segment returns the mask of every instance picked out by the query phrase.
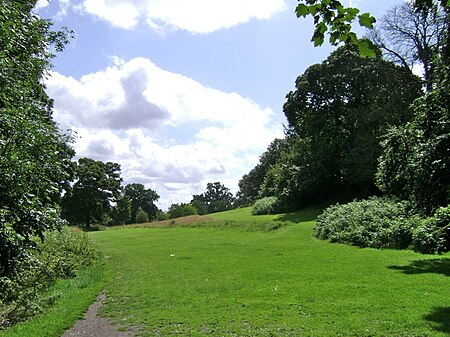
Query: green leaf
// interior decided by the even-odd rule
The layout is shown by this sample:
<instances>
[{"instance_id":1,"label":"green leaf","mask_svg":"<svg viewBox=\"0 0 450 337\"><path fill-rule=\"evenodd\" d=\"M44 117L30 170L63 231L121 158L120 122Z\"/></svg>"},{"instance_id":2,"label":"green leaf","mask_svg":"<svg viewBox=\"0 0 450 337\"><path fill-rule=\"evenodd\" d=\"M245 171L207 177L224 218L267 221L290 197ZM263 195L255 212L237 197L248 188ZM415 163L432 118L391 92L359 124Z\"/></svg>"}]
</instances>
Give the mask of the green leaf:
<instances>
[{"instance_id":1,"label":"green leaf","mask_svg":"<svg viewBox=\"0 0 450 337\"><path fill-rule=\"evenodd\" d=\"M376 21L376 19L368 13L365 13L359 16L359 22L360 26L366 27L372 29L374 28L373 25Z\"/></svg>"},{"instance_id":2,"label":"green leaf","mask_svg":"<svg viewBox=\"0 0 450 337\"><path fill-rule=\"evenodd\" d=\"M310 12L310 10L308 6L304 4L299 4L296 9L296 14L298 18L301 17L306 17Z\"/></svg>"},{"instance_id":3,"label":"green leaf","mask_svg":"<svg viewBox=\"0 0 450 337\"><path fill-rule=\"evenodd\" d=\"M360 11L359 9L350 7L345 9L347 13L346 18L349 20L347 21L352 21Z\"/></svg>"},{"instance_id":4,"label":"green leaf","mask_svg":"<svg viewBox=\"0 0 450 337\"><path fill-rule=\"evenodd\" d=\"M364 58L367 57L371 58L375 58L376 54L375 50L375 46L370 42L366 40L365 40L358 42L358 47L360 55Z\"/></svg>"}]
</instances>

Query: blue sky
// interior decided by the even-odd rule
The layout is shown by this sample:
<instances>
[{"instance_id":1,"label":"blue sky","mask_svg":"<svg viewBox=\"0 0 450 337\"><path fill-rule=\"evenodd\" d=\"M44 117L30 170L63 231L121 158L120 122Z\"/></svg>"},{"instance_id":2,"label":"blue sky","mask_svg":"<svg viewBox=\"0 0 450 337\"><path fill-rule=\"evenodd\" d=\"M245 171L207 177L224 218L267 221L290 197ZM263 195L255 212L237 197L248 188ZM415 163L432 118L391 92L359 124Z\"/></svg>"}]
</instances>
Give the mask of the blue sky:
<instances>
[{"instance_id":1,"label":"blue sky","mask_svg":"<svg viewBox=\"0 0 450 337\"><path fill-rule=\"evenodd\" d=\"M330 45L315 49L310 41L313 29L311 20L297 19L294 13L297 0L60 0L39 0L36 10L41 17L52 19L56 27L66 26L73 30L76 37L66 49L54 59L54 68L47 82L47 92L55 101L55 118L62 129L72 129L76 135L74 146L78 157L87 157L121 164L124 183L140 182L157 191L160 196L159 206L165 210L171 203L189 202L193 194L203 193L208 182L220 181L234 192L238 190L237 181L257 164L259 157L274 138L283 136L284 115L282 109L286 94L294 88L295 79L311 65L323 61L333 49ZM402 0L362 0L343 2L379 17L389 8Z\"/></svg>"}]
</instances>

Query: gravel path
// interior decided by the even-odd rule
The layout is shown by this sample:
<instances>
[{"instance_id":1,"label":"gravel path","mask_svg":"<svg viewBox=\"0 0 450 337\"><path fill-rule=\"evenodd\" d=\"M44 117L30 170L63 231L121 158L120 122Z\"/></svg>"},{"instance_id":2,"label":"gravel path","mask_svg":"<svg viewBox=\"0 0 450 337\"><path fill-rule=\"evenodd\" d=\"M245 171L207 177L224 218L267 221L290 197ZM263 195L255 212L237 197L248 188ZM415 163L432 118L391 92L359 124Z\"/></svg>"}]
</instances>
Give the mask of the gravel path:
<instances>
[{"instance_id":1,"label":"gravel path","mask_svg":"<svg viewBox=\"0 0 450 337\"><path fill-rule=\"evenodd\" d=\"M70 329L65 332L62 337L132 337L133 335L125 332L121 332L117 331L116 327L112 325L110 321L106 318L99 317L98 312L103 303L106 298L105 294L100 294L97 299L89 308L85 315L85 319L77 321L75 325Z\"/></svg>"}]
</instances>

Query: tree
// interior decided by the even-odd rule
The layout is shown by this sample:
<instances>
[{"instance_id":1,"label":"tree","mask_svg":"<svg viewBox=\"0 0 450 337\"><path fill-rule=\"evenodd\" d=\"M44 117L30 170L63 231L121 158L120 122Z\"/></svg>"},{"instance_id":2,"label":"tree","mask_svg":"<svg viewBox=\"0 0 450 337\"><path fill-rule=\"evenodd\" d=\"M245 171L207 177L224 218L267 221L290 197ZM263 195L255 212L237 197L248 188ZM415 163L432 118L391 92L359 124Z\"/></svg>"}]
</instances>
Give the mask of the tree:
<instances>
[{"instance_id":1,"label":"tree","mask_svg":"<svg viewBox=\"0 0 450 337\"><path fill-rule=\"evenodd\" d=\"M147 213L140 207L139 207L136 213L136 223L140 224L143 223L147 223L149 222L149 218Z\"/></svg>"},{"instance_id":2,"label":"tree","mask_svg":"<svg viewBox=\"0 0 450 337\"><path fill-rule=\"evenodd\" d=\"M124 193L131 201L131 223L136 223L136 216L138 208L140 207L148 214L149 220L153 220L157 218L158 209L155 203L159 199L159 195L155 191L151 189L146 189L144 185L137 183L133 183L125 186Z\"/></svg>"},{"instance_id":3,"label":"tree","mask_svg":"<svg viewBox=\"0 0 450 337\"><path fill-rule=\"evenodd\" d=\"M209 183L208 182L206 192L199 195L194 195L191 204L197 208L199 215L208 214L223 211L233 208L234 198L230 190L219 182Z\"/></svg>"},{"instance_id":4,"label":"tree","mask_svg":"<svg viewBox=\"0 0 450 337\"><path fill-rule=\"evenodd\" d=\"M276 164L278 162L279 158L288 145L286 139L275 139L268 147L266 151L260 157L259 162L249 173L244 175L238 183L239 189L237 196L237 203L241 205L251 205L259 196L260 190L266 175L271 166Z\"/></svg>"},{"instance_id":5,"label":"tree","mask_svg":"<svg viewBox=\"0 0 450 337\"><path fill-rule=\"evenodd\" d=\"M19 272L21 264L30 260L29 250L36 248L36 240L43 240L47 230L60 228L63 223L58 215L57 203L63 190L67 187L72 175L72 166L71 159L74 153L70 145L72 141L70 136L61 134L52 116L53 102L46 94L43 81L51 66L52 50L61 51L69 39L65 32L55 32L51 30L51 22L40 18L31 12L36 1L0 1L0 8L0 294L5 294L8 287L6 280Z\"/></svg>"},{"instance_id":6,"label":"tree","mask_svg":"<svg viewBox=\"0 0 450 337\"><path fill-rule=\"evenodd\" d=\"M114 206L118 201L120 197L122 179L120 176L120 164L109 162L105 163L88 158L80 158L76 167L75 176L75 182L70 192L64 198L62 204L62 216L70 222L76 224L82 224L89 228L92 222L102 223L107 223Z\"/></svg>"},{"instance_id":7,"label":"tree","mask_svg":"<svg viewBox=\"0 0 450 337\"><path fill-rule=\"evenodd\" d=\"M350 7L344 7L340 1L336 0L299 0L299 4L296 8L297 17L305 17L309 15L313 16L314 20L315 29L312 40L317 47L323 44L326 32L328 31L330 43L335 44L342 42L348 45L357 45L360 53L363 57L368 56L375 57L375 46L367 40L359 40L356 34L352 30L352 23L357 19L360 26L372 29L377 20L368 13L359 15L359 9ZM444 11L447 24L442 53L446 59L450 58L450 28L448 24L450 21L450 2L447 0L413 0L415 11L423 12L430 11L438 3Z\"/></svg>"},{"instance_id":8,"label":"tree","mask_svg":"<svg viewBox=\"0 0 450 337\"><path fill-rule=\"evenodd\" d=\"M291 137L290 145L294 147L284 158L285 162L273 170L279 170L271 179L275 181L275 190L283 195L275 195L281 200L297 198L316 200L347 194L351 197L366 196L375 192L375 175L377 168L377 160L381 152L379 138L391 126L404 124L412 118L412 110L408 107L421 93L420 80L411 74L409 70L378 58L361 58L353 46L337 48L322 64L312 65L296 80L296 90L288 93L284 109L288 123L287 136ZM265 191L270 183L265 181ZM281 180L284 176L288 181Z\"/></svg>"},{"instance_id":9,"label":"tree","mask_svg":"<svg viewBox=\"0 0 450 337\"><path fill-rule=\"evenodd\" d=\"M168 213L168 217L171 219L181 217L192 215L197 215L198 211L196 207L189 203L181 203L179 204L175 203L170 206L167 213Z\"/></svg>"},{"instance_id":10,"label":"tree","mask_svg":"<svg viewBox=\"0 0 450 337\"><path fill-rule=\"evenodd\" d=\"M117 225L120 224L125 224L130 222L131 218L131 202L127 195L120 195L115 206L113 207L111 217L111 224Z\"/></svg>"},{"instance_id":11,"label":"tree","mask_svg":"<svg viewBox=\"0 0 450 337\"><path fill-rule=\"evenodd\" d=\"M369 32L369 37L375 45L379 46L383 50L384 54L387 59L410 68L412 70L417 61L422 65L423 72L427 90L430 90L434 81L433 76L434 70L437 64L434 58L437 56L445 41L446 26L445 21L445 14L442 8L436 3L432 3L430 7L425 10L418 11L412 2L405 2L392 8L381 18L379 28Z\"/></svg>"}]
</instances>

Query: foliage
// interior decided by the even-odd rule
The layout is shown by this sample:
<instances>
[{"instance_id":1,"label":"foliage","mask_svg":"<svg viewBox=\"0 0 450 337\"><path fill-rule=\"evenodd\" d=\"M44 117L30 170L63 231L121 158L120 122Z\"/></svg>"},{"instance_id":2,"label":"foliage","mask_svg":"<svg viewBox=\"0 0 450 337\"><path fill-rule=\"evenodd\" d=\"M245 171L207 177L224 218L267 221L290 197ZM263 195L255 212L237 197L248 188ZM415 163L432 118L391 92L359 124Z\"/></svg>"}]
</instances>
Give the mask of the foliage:
<instances>
[{"instance_id":1,"label":"foliage","mask_svg":"<svg viewBox=\"0 0 450 337\"><path fill-rule=\"evenodd\" d=\"M1 277L0 282L0 328L25 320L42 310L53 298L47 296L44 291L59 278L75 277L77 271L90 265L98 258L98 253L83 233L72 234L66 229L60 231L48 232L44 242L37 240L38 246L38 251L28 251L29 259L20 262L21 271L9 278Z\"/></svg>"},{"instance_id":2,"label":"foliage","mask_svg":"<svg viewBox=\"0 0 450 337\"><path fill-rule=\"evenodd\" d=\"M197 215L198 213L197 209L191 204L186 203L182 203L178 204L175 203L170 206L167 213L168 213L168 218L170 219L191 215Z\"/></svg>"},{"instance_id":3,"label":"foliage","mask_svg":"<svg viewBox=\"0 0 450 337\"><path fill-rule=\"evenodd\" d=\"M198 214L202 215L207 214L218 212L233 208L234 198L232 194L229 189L219 182L209 183L208 182L206 190L204 193L198 195L194 195L191 204L198 210Z\"/></svg>"},{"instance_id":4,"label":"foliage","mask_svg":"<svg viewBox=\"0 0 450 337\"><path fill-rule=\"evenodd\" d=\"M344 195L348 198L363 197L377 193L375 182L375 174L377 170L377 160L382 150L378 140L390 126L403 124L412 118L412 110L408 107L421 93L420 80L411 74L408 69L402 68L378 58L364 60L352 47L341 47L330 55L323 63L311 66L296 80L296 90L288 93L284 109L288 122L287 137L288 149L283 152L277 164L270 167L261 190L261 196L277 196L282 204L296 209L312 202L318 202Z\"/></svg>"},{"instance_id":5,"label":"foliage","mask_svg":"<svg viewBox=\"0 0 450 337\"><path fill-rule=\"evenodd\" d=\"M237 203L241 206L247 206L255 202L258 197L266 175L270 168L278 162L283 152L287 149L289 145L286 139L275 139L268 147L266 151L260 157L259 162L249 173L244 175L239 182L239 190L237 194Z\"/></svg>"},{"instance_id":6,"label":"foliage","mask_svg":"<svg viewBox=\"0 0 450 337\"><path fill-rule=\"evenodd\" d=\"M149 222L149 218L147 213L140 207L139 207L136 214L136 223L140 224L141 223L145 223Z\"/></svg>"},{"instance_id":7,"label":"foliage","mask_svg":"<svg viewBox=\"0 0 450 337\"><path fill-rule=\"evenodd\" d=\"M356 201L343 205L337 204L326 209L323 214L318 217L315 229L315 236L321 239L326 239L332 242L346 243L362 247L385 248L394 248L403 249L408 247L412 241L412 234L417 221L410 220L410 206L405 202L401 202L390 199L380 198L371 198L371 199L360 201Z\"/></svg>"},{"instance_id":8,"label":"foliage","mask_svg":"<svg viewBox=\"0 0 450 337\"><path fill-rule=\"evenodd\" d=\"M75 182L70 192L65 195L62 202L62 216L71 223L89 227L93 221L101 224L108 223L115 203L119 200L121 188L120 164L109 162L105 163L88 158L80 158L76 166L75 175Z\"/></svg>"},{"instance_id":9,"label":"foliage","mask_svg":"<svg viewBox=\"0 0 450 337\"><path fill-rule=\"evenodd\" d=\"M146 189L144 185L137 183L133 183L125 186L124 193L131 201L131 218L130 222L133 223L137 222L136 218L139 207L143 209L147 214L150 220L156 220L158 213L158 209L155 203L161 197L154 190L150 189Z\"/></svg>"},{"instance_id":10,"label":"foliage","mask_svg":"<svg viewBox=\"0 0 450 337\"><path fill-rule=\"evenodd\" d=\"M266 197L261 199L260 199L255 202L252 208L252 215L256 215L273 214L277 213L279 208L279 201L277 197Z\"/></svg>"},{"instance_id":11,"label":"foliage","mask_svg":"<svg viewBox=\"0 0 450 337\"><path fill-rule=\"evenodd\" d=\"M432 254L437 253L441 254L450 251L450 207L442 207L437 210L433 216L423 220L420 226L415 229L413 235L413 249L420 252Z\"/></svg>"},{"instance_id":12,"label":"foliage","mask_svg":"<svg viewBox=\"0 0 450 337\"><path fill-rule=\"evenodd\" d=\"M330 29L330 35L329 42L334 45L343 42L348 45L350 44L357 45L363 57L368 56L375 57L374 48L370 41L364 40L358 40L357 35L351 31L351 23L358 18L359 25L363 27L372 28L377 20L368 13L359 14L359 9L350 7L344 7L339 1L311 0L304 0L299 3L296 9L297 17L305 17L309 15L314 17L315 30L312 39L315 46L319 46L323 44L325 37L325 33Z\"/></svg>"},{"instance_id":13,"label":"foliage","mask_svg":"<svg viewBox=\"0 0 450 337\"><path fill-rule=\"evenodd\" d=\"M450 177L448 170L450 163L450 91L447 83L434 89L419 99L414 104L415 116L413 120L402 127L392 128L383 141L384 150L380 159L377 177L379 186L385 193L410 199L419 213L431 214L439 207L447 206L450 202Z\"/></svg>"},{"instance_id":14,"label":"foliage","mask_svg":"<svg viewBox=\"0 0 450 337\"><path fill-rule=\"evenodd\" d=\"M419 62L422 66L426 87L429 91L435 81L435 73L440 64L436 58L444 44L446 31L445 14L444 10L437 2L433 2L425 9L418 9L413 2L407 1L393 7L381 18L379 27L369 32L369 37L373 43L381 48L387 59L409 68L413 72L413 66Z\"/></svg>"},{"instance_id":15,"label":"foliage","mask_svg":"<svg viewBox=\"0 0 450 337\"><path fill-rule=\"evenodd\" d=\"M110 224L116 225L128 223L130 221L131 217L131 202L128 196L126 195L120 195L118 198L116 205L113 207L112 211Z\"/></svg>"},{"instance_id":16,"label":"foliage","mask_svg":"<svg viewBox=\"0 0 450 337\"><path fill-rule=\"evenodd\" d=\"M72 175L71 157L75 154L70 146L72 140L70 136L61 134L52 116L53 101L45 94L44 80L51 66L52 50L61 51L68 40L67 31L55 32L51 30L51 23L38 17L30 11L36 1L0 1L0 8L0 277L3 282L15 282L13 279L27 263L34 263L29 255L32 248L36 248L36 237L43 239L47 230L60 228L63 224L58 215L57 205L61 194L68 185Z\"/></svg>"}]
</instances>

